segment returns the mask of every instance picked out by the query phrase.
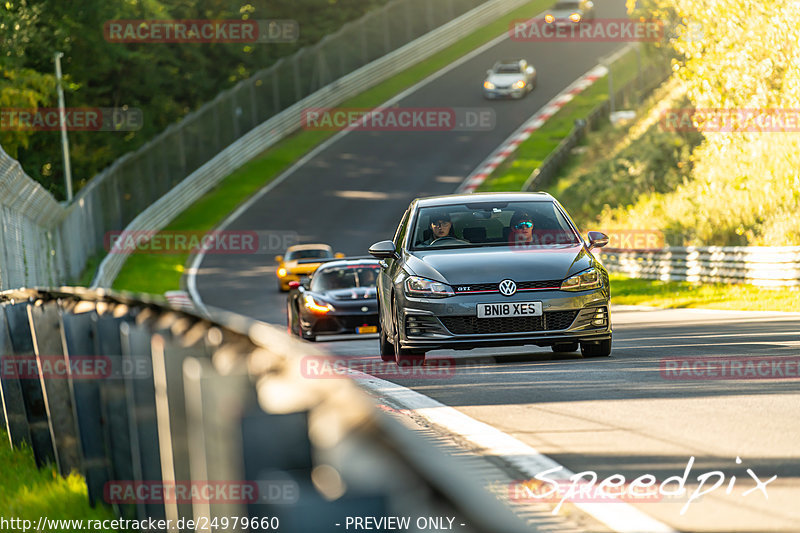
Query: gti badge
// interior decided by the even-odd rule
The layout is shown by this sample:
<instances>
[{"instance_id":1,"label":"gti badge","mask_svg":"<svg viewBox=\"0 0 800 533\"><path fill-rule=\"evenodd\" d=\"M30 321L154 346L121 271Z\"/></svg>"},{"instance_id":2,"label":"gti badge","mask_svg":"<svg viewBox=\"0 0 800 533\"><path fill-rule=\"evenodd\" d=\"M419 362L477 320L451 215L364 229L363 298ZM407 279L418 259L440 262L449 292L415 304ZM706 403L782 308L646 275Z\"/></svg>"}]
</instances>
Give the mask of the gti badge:
<instances>
[{"instance_id":1,"label":"gti badge","mask_svg":"<svg viewBox=\"0 0 800 533\"><path fill-rule=\"evenodd\" d=\"M510 296L514 294L517 289L516 285L514 281L510 279L507 279L500 282L499 287L499 292L505 296Z\"/></svg>"}]
</instances>

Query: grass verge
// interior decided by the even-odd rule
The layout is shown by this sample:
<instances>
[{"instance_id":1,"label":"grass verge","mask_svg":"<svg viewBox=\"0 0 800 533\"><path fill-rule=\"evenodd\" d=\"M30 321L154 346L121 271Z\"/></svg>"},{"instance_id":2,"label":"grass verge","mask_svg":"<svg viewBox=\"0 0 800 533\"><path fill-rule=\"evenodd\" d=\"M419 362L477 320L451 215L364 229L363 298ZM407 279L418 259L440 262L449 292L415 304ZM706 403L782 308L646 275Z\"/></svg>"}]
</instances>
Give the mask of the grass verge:
<instances>
[{"instance_id":1,"label":"grass verge","mask_svg":"<svg viewBox=\"0 0 800 533\"><path fill-rule=\"evenodd\" d=\"M586 117L593 109L608 98L608 79L605 75L575 97L551 117L527 139L518 146L512 157L499 166L487 180L478 187L478 191L519 191L532 173L572 130L575 120ZM637 73L637 57L635 51L630 51L614 63L612 73L615 87L620 87L634 79Z\"/></svg>"},{"instance_id":2,"label":"grass verge","mask_svg":"<svg viewBox=\"0 0 800 533\"><path fill-rule=\"evenodd\" d=\"M231 211L301 157L336 132L302 131L283 140L224 179L220 184L174 220L163 231L208 231L217 226ZM508 30L511 20L533 16L550 5L553 0L532 0L523 6L478 30L444 50L353 98L341 103L342 107L368 108L377 106L471 51ZM180 288L180 279L190 254L177 254L173 255L134 253L128 258L113 285L114 289L159 294Z\"/></svg>"},{"instance_id":3,"label":"grass verge","mask_svg":"<svg viewBox=\"0 0 800 533\"><path fill-rule=\"evenodd\" d=\"M742 284L701 283L697 284L688 282L647 280L630 278L617 274L611 274L611 303L619 305L643 305L664 308L701 308L725 310L762 311L781 311L800 312L800 290L783 288L774 289Z\"/></svg>"},{"instance_id":4,"label":"grass verge","mask_svg":"<svg viewBox=\"0 0 800 533\"><path fill-rule=\"evenodd\" d=\"M2 475L0 482L0 517L7 519L16 518L32 521L34 529L42 516L52 519L77 520L106 520L116 518L110 508L100 506L93 508L89 507L87 491L84 478L75 472L66 479L57 474L53 466L37 470L32 451L27 445L17 449L11 449L8 444L8 434L0 428L0 471ZM53 531L73 531L72 526ZM108 528L100 531L113 531Z\"/></svg>"}]
</instances>

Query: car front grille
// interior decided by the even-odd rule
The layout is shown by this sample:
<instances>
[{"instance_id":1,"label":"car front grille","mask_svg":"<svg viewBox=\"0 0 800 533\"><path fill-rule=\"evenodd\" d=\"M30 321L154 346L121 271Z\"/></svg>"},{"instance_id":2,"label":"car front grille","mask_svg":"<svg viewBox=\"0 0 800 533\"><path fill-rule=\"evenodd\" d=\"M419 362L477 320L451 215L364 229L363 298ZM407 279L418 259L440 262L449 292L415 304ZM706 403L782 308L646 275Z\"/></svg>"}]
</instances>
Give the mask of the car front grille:
<instances>
[{"instance_id":1,"label":"car front grille","mask_svg":"<svg viewBox=\"0 0 800 533\"><path fill-rule=\"evenodd\" d=\"M559 289L563 280L539 280L537 281L526 281L516 282L517 290L555 289ZM499 282L497 283L479 283L467 285L455 285L454 288L456 294L475 292L479 291L494 292L499 292Z\"/></svg>"},{"instance_id":2,"label":"car front grille","mask_svg":"<svg viewBox=\"0 0 800 533\"><path fill-rule=\"evenodd\" d=\"M526 332L549 331L566 329L571 325L578 313L578 310L548 312L536 317L513 317L479 318L475 316L458 316L440 317L441 321L448 330L456 335L479 334L497 334Z\"/></svg>"}]
</instances>

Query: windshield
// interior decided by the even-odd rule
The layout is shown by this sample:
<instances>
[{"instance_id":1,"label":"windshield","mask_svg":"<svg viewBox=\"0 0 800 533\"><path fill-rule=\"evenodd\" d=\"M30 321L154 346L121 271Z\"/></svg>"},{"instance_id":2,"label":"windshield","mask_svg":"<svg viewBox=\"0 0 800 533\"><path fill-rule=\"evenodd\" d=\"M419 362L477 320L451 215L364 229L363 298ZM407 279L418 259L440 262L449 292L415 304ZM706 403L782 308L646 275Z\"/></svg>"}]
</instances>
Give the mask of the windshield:
<instances>
[{"instance_id":1,"label":"windshield","mask_svg":"<svg viewBox=\"0 0 800 533\"><path fill-rule=\"evenodd\" d=\"M508 246L527 245L534 246L575 245L582 242L556 205L550 201L530 201L526 202L484 202L420 208L415 221L411 249L416 250L456 247Z\"/></svg>"},{"instance_id":2,"label":"windshield","mask_svg":"<svg viewBox=\"0 0 800 533\"><path fill-rule=\"evenodd\" d=\"M520 73L521 69L519 64L502 64L497 66L495 72L500 74L513 73Z\"/></svg>"},{"instance_id":3,"label":"windshield","mask_svg":"<svg viewBox=\"0 0 800 533\"><path fill-rule=\"evenodd\" d=\"M310 290L319 292L340 289L349 289L359 287L375 287L379 268L379 264L360 264L326 268L317 271L313 276L311 281Z\"/></svg>"},{"instance_id":4,"label":"windshield","mask_svg":"<svg viewBox=\"0 0 800 533\"><path fill-rule=\"evenodd\" d=\"M576 1L563 1L556 4L553 9L558 10L578 10L580 7L580 3Z\"/></svg>"},{"instance_id":5,"label":"windshield","mask_svg":"<svg viewBox=\"0 0 800 533\"><path fill-rule=\"evenodd\" d=\"M330 251L325 249L310 249L306 250L299 250L291 251L286 254L286 260L313 259L325 259L333 257Z\"/></svg>"}]
</instances>

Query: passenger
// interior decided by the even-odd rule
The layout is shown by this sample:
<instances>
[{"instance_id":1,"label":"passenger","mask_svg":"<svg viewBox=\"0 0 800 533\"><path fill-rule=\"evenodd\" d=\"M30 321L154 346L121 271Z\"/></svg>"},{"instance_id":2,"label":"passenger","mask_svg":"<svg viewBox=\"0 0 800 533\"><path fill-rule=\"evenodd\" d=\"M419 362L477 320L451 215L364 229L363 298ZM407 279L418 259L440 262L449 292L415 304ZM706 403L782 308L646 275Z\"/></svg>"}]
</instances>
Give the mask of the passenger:
<instances>
[{"instance_id":1,"label":"passenger","mask_svg":"<svg viewBox=\"0 0 800 533\"><path fill-rule=\"evenodd\" d=\"M509 243L513 246L533 244L534 240L533 235L533 220L529 213L525 211L517 211L512 217L510 222Z\"/></svg>"},{"instance_id":2,"label":"passenger","mask_svg":"<svg viewBox=\"0 0 800 533\"><path fill-rule=\"evenodd\" d=\"M456 238L453 229L451 219L449 213L443 212L438 212L430 215L430 227L432 234L430 238L425 240L420 244L428 245L437 240L447 237Z\"/></svg>"}]
</instances>

